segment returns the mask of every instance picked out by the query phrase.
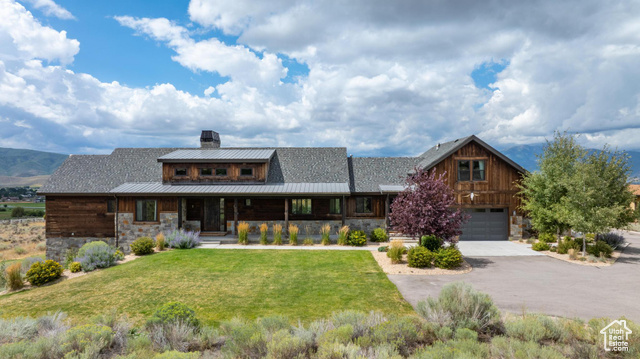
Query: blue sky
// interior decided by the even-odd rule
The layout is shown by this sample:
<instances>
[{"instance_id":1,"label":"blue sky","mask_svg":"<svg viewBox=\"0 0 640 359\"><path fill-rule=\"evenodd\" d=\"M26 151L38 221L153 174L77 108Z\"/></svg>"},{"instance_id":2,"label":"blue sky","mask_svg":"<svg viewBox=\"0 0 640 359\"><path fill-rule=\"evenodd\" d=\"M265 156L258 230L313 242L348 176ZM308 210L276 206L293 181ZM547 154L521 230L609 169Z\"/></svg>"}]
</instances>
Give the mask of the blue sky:
<instances>
[{"instance_id":1,"label":"blue sky","mask_svg":"<svg viewBox=\"0 0 640 359\"><path fill-rule=\"evenodd\" d=\"M640 149L640 143L634 140L640 132L640 31L637 20L640 10L634 1L622 1L612 9L595 0L528 3L482 4L472 1L429 2L411 1L391 7L376 1L356 0L349 2L216 0L158 1L1 0L0 10L0 72L0 146L72 153L109 153L114 147L171 146L195 146L201 128L219 131L225 146L345 146L356 155L414 155L439 142L476 134L498 148L542 142L558 129L582 133L581 140L589 147L613 146L633 150Z\"/></svg>"}]
</instances>

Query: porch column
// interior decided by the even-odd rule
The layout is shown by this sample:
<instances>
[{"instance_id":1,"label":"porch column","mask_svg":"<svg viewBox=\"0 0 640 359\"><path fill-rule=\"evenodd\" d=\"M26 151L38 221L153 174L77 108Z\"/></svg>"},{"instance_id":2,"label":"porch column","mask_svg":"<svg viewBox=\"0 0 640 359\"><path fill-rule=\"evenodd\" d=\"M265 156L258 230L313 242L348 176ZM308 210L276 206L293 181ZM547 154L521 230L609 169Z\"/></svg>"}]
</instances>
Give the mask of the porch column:
<instances>
[{"instance_id":1,"label":"porch column","mask_svg":"<svg viewBox=\"0 0 640 359\"><path fill-rule=\"evenodd\" d=\"M387 194L385 202L385 224L387 231L389 228L389 218L390 200L390 196L391 195Z\"/></svg>"},{"instance_id":2,"label":"porch column","mask_svg":"<svg viewBox=\"0 0 640 359\"><path fill-rule=\"evenodd\" d=\"M237 235L238 233L238 228L237 230L238 224L238 199L236 198L234 198L234 235Z\"/></svg>"},{"instance_id":3,"label":"porch column","mask_svg":"<svg viewBox=\"0 0 640 359\"><path fill-rule=\"evenodd\" d=\"M284 208L285 206L284 214L284 218L285 222L284 226L283 231L285 234L287 233L289 224L288 211L289 211L288 204L288 200L286 197L284 200Z\"/></svg>"},{"instance_id":4,"label":"porch column","mask_svg":"<svg viewBox=\"0 0 640 359\"><path fill-rule=\"evenodd\" d=\"M342 226L345 226L346 222L346 209L345 196L342 196L341 205L342 222Z\"/></svg>"},{"instance_id":5,"label":"porch column","mask_svg":"<svg viewBox=\"0 0 640 359\"><path fill-rule=\"evenodd\" d=\"M177 205L178 211L178 229L182 228L182 197L178 197L178 207Z\"/></svg>"}]
</instances>

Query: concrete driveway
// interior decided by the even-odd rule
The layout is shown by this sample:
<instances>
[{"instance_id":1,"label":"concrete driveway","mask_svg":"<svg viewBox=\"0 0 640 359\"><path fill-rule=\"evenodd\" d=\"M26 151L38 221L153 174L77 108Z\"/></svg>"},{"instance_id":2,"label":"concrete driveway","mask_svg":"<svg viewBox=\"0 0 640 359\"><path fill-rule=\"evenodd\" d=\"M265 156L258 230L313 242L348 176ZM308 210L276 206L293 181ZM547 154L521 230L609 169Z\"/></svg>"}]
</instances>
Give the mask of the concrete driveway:
<instances>
[{"instance_id":1,"label":"concrete driveway","mask_svg":"<svg viewBox=\"0 0 640 359\"><path fill-rule=\"evenodd\" d=\"M640 323L640 232L624 232L625 238L630 244L613 266L599 268L574 264L544 256L475 257L466 259L474 268L472 272L461 275L441 276L389 275L407 301L413 305L429 296L437 296L443 285L456 281L463 281L472 285L475 289L490 294L498 307L504 311L520 313L524 310L558 316L588 319L596 317L605 317L616 318L623 316Z\"/></svg>"},{"instance_id":2,"label":"concrete driveway","mask_svg":"<svg viewBox=\"0 0 640 359\"><path fill-rule=\"evenodd\" d=\"M508 241L458 241L458 247L463 255L466 257L493 257L516 256L543 256L545 255L532 250L530 244L521 244Z\"/></svg>"}]
</instances>

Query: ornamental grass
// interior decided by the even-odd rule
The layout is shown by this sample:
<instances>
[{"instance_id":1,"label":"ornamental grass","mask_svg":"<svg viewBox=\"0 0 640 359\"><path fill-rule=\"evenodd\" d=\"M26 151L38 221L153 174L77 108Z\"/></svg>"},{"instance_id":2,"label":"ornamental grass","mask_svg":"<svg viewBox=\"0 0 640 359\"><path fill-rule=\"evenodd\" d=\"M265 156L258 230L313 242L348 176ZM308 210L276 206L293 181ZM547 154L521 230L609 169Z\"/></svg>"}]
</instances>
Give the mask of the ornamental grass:
<instances>
[{"instance_id":1,"label":"ornamental grass","mask_svg":"<svg viewBox=\"0 0 640 359\"><path fill-rule=\"evenodd\" d=\"M289 245L298 245L298 239L299 227L294 224L290 224L288 229L289 235Z\"/></svg>"},{"instance_id":2,"label":"ornamental grass","mask_svg":"<svg viewBox=\"0 0 640 359\"><path fill-rule=\"evenodd\" d=\"M321 244L324 245L329 245L331 244L330 237L330 232L331 228L329 224L326 224L321 227L321 238L322 236Z\"/></svg>"},{"instance_id":3,"label":"ornamental grass","mask_svg":"<svg viewBox=\"0 0 640 359\"><path fill-rule=\"evenodd\" d=\"M260 230L260 244L264 245L268 245L268 241L267 237L268 231L268 226L266 223L262 223L259 228Z\"/></svg>"},{"instance_id":4,"label":"ornamental grass","mask_svg":"<svg viewBox=\"0 0 640 359\"><path fill-rule=\"evenodd\" d=\"M274 240L273 244L276 245L281 245L283 244L282 239L282 225L277 223L273 225Z\"/></svg>"},{"instance_id":5,"label":"ornamental grass","mask_svg":"<svg viewBox=\"0 0 640 359\"><path fill-rule=\"evenodd\" d=\"M248 245L248 240L249 224L246 222L240 222L238 225L238 243L244 245Z\"/></svg>"},{"instance_id":6,"label":"ornamental grass","mask_svg":"<svg viewBox=\"0 0 640 359\"><path fill-rule=\"evenodd\" d=\"M349 228L348 226L344 226L342 227L341 227L338 233L338 239L337 244L340 245L347 245L348 234L350 229Z\"/></svg>"}]
</instances>

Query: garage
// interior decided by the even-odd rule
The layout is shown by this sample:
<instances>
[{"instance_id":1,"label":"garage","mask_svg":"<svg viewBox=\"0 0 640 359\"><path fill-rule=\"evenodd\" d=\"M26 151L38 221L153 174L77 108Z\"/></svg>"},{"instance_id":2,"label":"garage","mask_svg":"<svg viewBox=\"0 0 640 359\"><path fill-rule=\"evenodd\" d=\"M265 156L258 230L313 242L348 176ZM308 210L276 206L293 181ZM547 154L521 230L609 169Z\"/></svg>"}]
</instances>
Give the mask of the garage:
<instances>
[{"instance_id":1,"label":"garage","mask_svg":"<svg viewBox=\"0 0 640 359\"><path fill-rule=\"evenodd\" d=\"M508 240L508 209L504 208L473 208L464 210L472 217L462 227L462 234L459 239L463 241L484 240L493 241Z\"/></svg>"}]
</instances>

